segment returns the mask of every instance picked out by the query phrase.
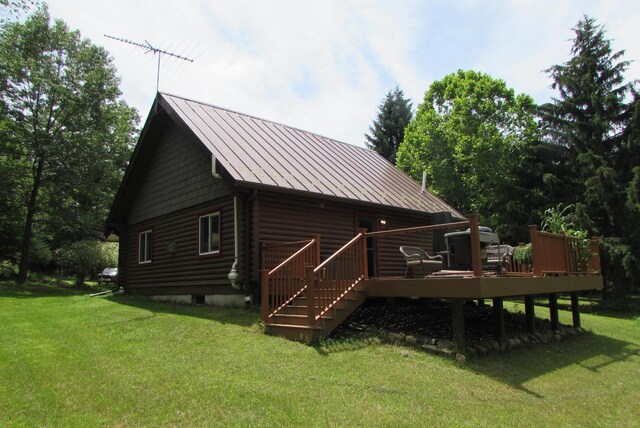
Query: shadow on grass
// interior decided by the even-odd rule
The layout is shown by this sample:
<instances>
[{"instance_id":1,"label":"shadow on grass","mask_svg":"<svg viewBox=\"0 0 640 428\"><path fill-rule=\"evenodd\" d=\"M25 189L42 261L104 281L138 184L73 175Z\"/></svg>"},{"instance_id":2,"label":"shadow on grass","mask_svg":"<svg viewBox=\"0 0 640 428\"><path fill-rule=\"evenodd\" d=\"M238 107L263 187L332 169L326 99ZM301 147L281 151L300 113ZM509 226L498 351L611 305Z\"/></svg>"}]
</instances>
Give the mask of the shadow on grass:
<instances>
[{"instance_id":1,"label":"shadow on grass","mask_svg":"<svg viewBox=\"0 0 640 428\"><path fill-rule=\"evenodd\" d=\"M548 375L566 367L576 365L594 372L598 372L608 366L626 361L632 358L640 356L640 345L591 333L557 342L541 345L537 345L529 349L523 349L471 360L465 367L469 370L486 376L539 398L545 397L527 387L526 383L541 376Z\"/></svg>"},{"instance_id":2,"label":"shadow on grass","mask_svg":"<svg viewBox=\"0 0 640 428\"><path fill-rule=\"evenodd\" d=\"M589 296L580 296L580 312L584 314L590 314L609 317L609 318L630 319L640 318L640 295L629 295L625 297L607 300L603 300L599 297ZM558 299L559 309L570 310L570 302L565 299Z\"/></svg>"},{"instance_id":3,"label":"shadow on grass","mask_svg":"<svg viewBox=\"0 0 640 428\"><path fill-rule=\"evenodd\" d=\"M7 280L0 281L0 297L19 298L59 297L70 296L87 295L109 290L114 286L91 286L87 285L80 287L74 285L70 285L67 281L59 279L47 279L45 280L30 281L25 286L17 286L13 281Z\"/></svg>"},{"instance_id":4,"label":"shadow on grass","mask_svg":"<svg viewBox=\"0 0 640 428\"><path fill-rule=\"evenodd\" d=\"M121 322L142 321L154 317L160 314L171 314L201 318L215 321L225 324L235 324L241 326L250 326L259 323L259 312L255 309L240 309L220 308L209 306L194 306L190 305L155 302L146 297L116 294L106 294L108 295L92 297L96 299L102 298L114 303L133 307L147 311L146 314L124 320ZM109 285L105 288L97 287L78 287L59 280L49 279L45 281L29 283L23 287L18 287L11 281L0 281L0 297L15 298L73 297L81 296L89 298L90 294L112 289Z\"/></svg>"},{"instance_id":5,"label":"shadow on grass","mask_svg":"<svg viewBox=\"0 0 640 428\"><path fill-rule=\"evenodd\" d=\"M222 308L213 306L180 304L176 303L156 302L147 297L118 294L112 294L102 298L117 304L125 305L151 312L151 314L131 319L127 319L127 322L132 321L142 321L160 314L168 314L200 318L214 321L224 324L232 324L247 327L258 324L260 320L260 315L258 310L254 308L249 309L235 308Z\"/></svg>"}]
</instances>

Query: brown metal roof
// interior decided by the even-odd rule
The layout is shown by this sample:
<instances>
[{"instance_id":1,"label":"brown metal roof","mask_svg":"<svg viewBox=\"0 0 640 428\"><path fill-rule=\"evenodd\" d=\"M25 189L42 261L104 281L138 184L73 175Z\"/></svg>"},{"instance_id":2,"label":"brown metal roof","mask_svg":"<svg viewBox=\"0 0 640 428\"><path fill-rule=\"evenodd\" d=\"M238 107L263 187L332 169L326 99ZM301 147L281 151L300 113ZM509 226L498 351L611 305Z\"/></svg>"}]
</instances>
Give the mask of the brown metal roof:
<instances>
[{"instance_id":1,"label":"brown metal roof","mask_svg":"<svg viewBox=\"0 0 640 428\"><path fill-rule=\"evenodd\" d=\"M233 179L242 184L265 186L296 191L308 192L328 197L341 198L423 212L450 211L454 217L464 218L461 214L428 191L423 193L417 183L374 151L344 143L284 125L176 96L167 94L158 94L165 101L164 105L174 111L184 123L217 159L220 165L226 169Z\"/></svg>"}]
</instances>

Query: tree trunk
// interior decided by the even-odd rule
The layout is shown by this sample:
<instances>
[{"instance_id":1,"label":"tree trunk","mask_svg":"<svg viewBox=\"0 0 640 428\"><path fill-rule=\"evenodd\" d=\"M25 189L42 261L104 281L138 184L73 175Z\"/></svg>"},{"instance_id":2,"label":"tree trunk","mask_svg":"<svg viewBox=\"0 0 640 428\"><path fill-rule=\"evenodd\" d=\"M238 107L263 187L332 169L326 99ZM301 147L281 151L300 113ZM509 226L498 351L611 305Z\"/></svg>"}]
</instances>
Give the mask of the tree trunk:
<instances>
[{"instance_id":1,"label":"tree trunk","mask_svg":"<svg viewBox=\"0 0 640 428\"><path fill-rule=\"evenodd\" d=\"M30 262L30 253L32 236L33 222L36 210L37 198L41 184L43 167L44 167L44 158L39 157L34 176L34 181L27 208L27 215L23 235L22 249L20 259L18 276L16 282L18 286L24 285L27 279Z\"/></svg>"}]
</instances>

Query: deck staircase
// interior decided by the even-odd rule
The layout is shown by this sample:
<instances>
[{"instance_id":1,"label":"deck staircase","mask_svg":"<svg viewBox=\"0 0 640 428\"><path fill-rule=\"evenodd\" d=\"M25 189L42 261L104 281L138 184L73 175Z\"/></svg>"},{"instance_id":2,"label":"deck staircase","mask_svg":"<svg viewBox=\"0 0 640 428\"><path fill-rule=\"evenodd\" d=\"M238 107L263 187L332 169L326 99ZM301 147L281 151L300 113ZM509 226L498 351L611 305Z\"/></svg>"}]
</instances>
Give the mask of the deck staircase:
<instances>
[{"instance_id":1,"label":"deck staircase","mask_svg":"<svg viewBox=\"0 0 640 428\"><path fill-rule=\"evenodd\" d=\"M266 269L262 271L262 304L263 318L267 333L298 341L315 342L327 336L365 301L366 268L366 241L362 232L326 260L320 264L319 238L317 237L307 243L292 255L271 270Z\"/></svg>"},{"instance_id":2,"label":"deck staircase","mask_svg":"<svg viewBox=\"0 0 640 428\"><path fill-rule=\"evenodd\" d=\"M297 341L308 342L316 342L330 334L336 328L365 301L365 288L354 287L323 315L318 316L314 324L309 326L308 308L309 302L304 292L278 313L273 316L271 321L266 327L268 333L274 335ZM320 312L320 307L316 305L316 313Z\"/></svg>"}]
</instances>

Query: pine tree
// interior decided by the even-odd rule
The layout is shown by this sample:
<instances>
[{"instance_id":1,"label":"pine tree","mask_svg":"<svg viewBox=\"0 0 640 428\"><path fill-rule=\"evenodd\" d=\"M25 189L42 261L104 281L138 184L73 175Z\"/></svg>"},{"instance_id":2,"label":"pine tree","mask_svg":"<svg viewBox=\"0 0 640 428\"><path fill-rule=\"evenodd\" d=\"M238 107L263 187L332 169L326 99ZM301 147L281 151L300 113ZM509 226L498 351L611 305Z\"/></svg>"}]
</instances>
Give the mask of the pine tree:
<instances>
[{"instance_id":1,"label":"pine tree","mask_svg":"<svg viewBox=\"0 0 640 428\"><path fill-rule=\"evenodd\" d=\"M412 110L412 104L409 99L405 98L402 90L397 87L389 91L379 106L379 110L373 125L369 127L369 134L365 134L367 148L374 150L387 159L392 163L395 163L396 154L399 146L402 142L404 138L404 130L411 120L413 115Z\"/></svg>"},{"instance_id":2,"label":"pine tree","mask_svg":"<svg viewBox=\"0 0 640 428\"><path fill-rule=\"evenodd\" d=\"M624 50L613 52L610 41L605 36L605 29L596 23L595 19L584 16L574 29L575 34L569 62L559 65L555 65L547 70L553 80L552 88L559 90L559 98L554 98L552 103L542 106L543 115L548 125L549 138L566 148L567 163L573 182L569 183L575 197L589 204L589 211L602 234L613 234L624 221L621 215L625 199L623 182L630 180L628 168L619 169L625 158L625 131L631 117L632 109L628 99L633 90L632 83L624 83L624 73L630 62L623 60Z\"/></svg>"},{"instance_id":3,"label":"pine tree","mask_svg":"<svg viewBox=\"0 0 640 428\"><path fill-rule=\"evenodd\" d=\"M630 205L628 195L629 189L634 187L633 183L638 157L634 152L637 125L633 115L638 103L634 82L626 82L624 74L631 62L623 60L624 50L614 51L603 27L590 17L584 16L573 30L575 34L571 51L571 58L566 63L552 66L547 71L553 80L552 88L558 91L559 97L541 107L549 139L565 148L566 159L554 160L566 164L568 169L565 184L571 191L565 203L585 202L587 211L596 229L592 231L612 239L615 244L609 247L609 271L625 269L626 281L640 279L637 260L639 255L624 241L629 234ZM614 252L621 256L612 258Z\"/></svg>"}]
</instances>

